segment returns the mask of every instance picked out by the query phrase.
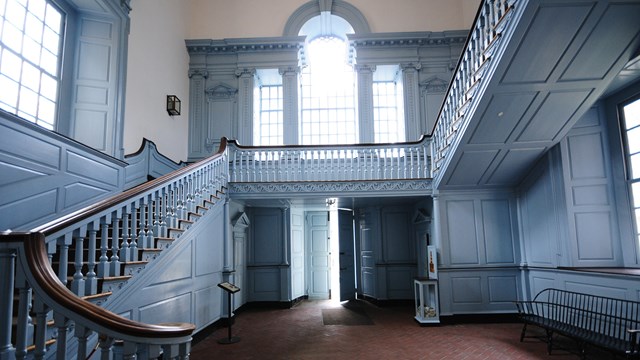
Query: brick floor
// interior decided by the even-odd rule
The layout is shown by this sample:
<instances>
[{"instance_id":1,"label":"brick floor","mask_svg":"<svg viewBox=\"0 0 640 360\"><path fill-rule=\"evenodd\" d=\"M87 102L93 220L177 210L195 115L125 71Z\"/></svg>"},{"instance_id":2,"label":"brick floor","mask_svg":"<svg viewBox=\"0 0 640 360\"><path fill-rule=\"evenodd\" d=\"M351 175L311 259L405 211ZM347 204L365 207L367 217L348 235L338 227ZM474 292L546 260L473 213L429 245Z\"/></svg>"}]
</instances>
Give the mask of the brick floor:
<instances>
[{"instance_id":1,"label":"brick floor","mask_svg":"<svg viewBox=\"0 0 640 360\"><path fill-rule=\"evenodd\" d=\"M545 359L552 360L579 359L576 355L564 350L554 350L552 355L547 355L546 344L539 340L530 338L521 343L519 338L522 325L518 323L488 323L458 324L421 327L413 320L413 306L379 307L364 301L358 303L373 321L374 325L323 325L322 308L341 307L339 303L328 301L304 301L290 309L269 309L251 308L239 311L232 327L232 335L241 338L238 343L226 345L218 344L217 340L228 336L227 328L217 329L207 337L194 344L191 355L191 360L206 359L464 359L470 360L491 359ZM610 358L610 355L590 352L588 359Z\"/></svg>"}]
</instances>

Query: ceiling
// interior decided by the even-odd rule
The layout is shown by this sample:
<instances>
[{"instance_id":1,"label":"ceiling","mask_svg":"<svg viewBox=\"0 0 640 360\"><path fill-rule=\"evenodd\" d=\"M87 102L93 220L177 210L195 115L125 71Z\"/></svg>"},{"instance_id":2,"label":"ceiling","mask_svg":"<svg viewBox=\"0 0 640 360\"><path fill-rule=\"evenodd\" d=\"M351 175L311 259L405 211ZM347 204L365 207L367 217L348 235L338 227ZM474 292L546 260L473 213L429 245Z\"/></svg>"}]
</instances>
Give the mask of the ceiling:
<instances>
[{"instance_id":1,"label":"ceiling","mask_svg":"<svg viewBox=\"0 0 640 360\"><path fill-rule=\"evenodd\" d=\"M453 155L434 180L434 187L440 189L501 188L517 186L541 156L562 139L576 122L604 95L640 78L640 59L638 52L640 41L640 1L615 2L605 1L555 1L539 0L528 2L525 9L514 9L521 18L516 24L516 15L501 37L503 53L497 50L485 76L492 76L480 82L485 88L478 91L467 112L468 121L452 147Z\"/></svg>"}]
</instances>

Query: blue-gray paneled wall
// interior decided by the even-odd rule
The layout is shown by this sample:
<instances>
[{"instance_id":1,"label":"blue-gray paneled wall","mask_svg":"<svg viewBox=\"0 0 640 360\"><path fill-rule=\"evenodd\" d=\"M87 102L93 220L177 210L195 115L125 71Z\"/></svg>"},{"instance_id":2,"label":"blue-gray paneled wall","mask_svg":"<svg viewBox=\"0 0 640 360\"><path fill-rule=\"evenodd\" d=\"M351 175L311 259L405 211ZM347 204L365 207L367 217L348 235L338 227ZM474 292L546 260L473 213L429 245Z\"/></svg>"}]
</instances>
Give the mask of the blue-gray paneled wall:
<instances>
[{"instance_id":1,"label":"blue-gray paneled wall","mask_svg":"<svg viewBox=\"0 0 640 360\"><path fill-rule=\"evenodd\" d=\"M179 238L155 260L147 265L144 272L135 277L135 281L131 281L124 285L122 290L106 301L104 308L134 320L149 323L172 322L186 322L195 324L197 332L222 317L223 301L226 294L216 285L223 280L223 272L225 231L224 204L221 202L214 206L183 235Z\"/></svg>"},{"instance_id":2,"label":"blue-gray paneled wall","mask_svg":"<svg viewBox=\"0 0 640 360\"><path fill-rule=\"evenodd\" d=\"M116 159L2 111L0 115L0 133L3 137L0 146L0 230L26 230L93 203L123 189L125 163Z\"/></svg>"},{"instance_id":3,"label":"blue-gray paneled wall","mask_svg":"<svg viewBox=\"0 0 640 360\"><path fill-rule=\"evenodd\" d=\"M249 242L247 246L247 301L291 301L288 289L290 285L290 273L286 233L285 227L288 222L284 220L288 211L280 208L251 208L247 212L251 221Z\"/></svg>"},{"instance_id":4,"label":"blue-gray paneled wall","mask_svg":"<svg viewBox=\"0 0 640 360\"><path fill-rule=\"evenodd\" d=\"M520 252L517 228L517 214L516 197L514 193L501 191L471 192L460 192L451 191L439 193L436 220L440 222L440 234L435 240L440 252L438 265L441 313L444 315L460 313L514 312L512 301L518 298L521 281L519 277Z\"/></svg>"}]
</instances>

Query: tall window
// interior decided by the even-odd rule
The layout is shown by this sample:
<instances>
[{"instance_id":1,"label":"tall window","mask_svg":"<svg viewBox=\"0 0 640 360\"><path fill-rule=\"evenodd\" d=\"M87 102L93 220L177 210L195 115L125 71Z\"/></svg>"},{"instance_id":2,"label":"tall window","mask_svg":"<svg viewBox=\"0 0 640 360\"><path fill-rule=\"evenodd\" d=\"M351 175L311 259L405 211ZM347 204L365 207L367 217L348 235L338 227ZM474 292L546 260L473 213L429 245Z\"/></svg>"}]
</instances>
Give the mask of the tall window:
<instances>
[{"instance_id":1,"label":"tall window","mask_svg":"<svg viewBox=\"0 0 640 360\"><path fill-rule=\"evenodd\" d=\"M307 47L309 65L303 69L300 82L301 110L300 132L301 144L309 145L314 144L350 144L358 142L357 131L355 77L354 69L347 62L347 43L338 38L332 37L322 37L310 42Z\"/></svg>"},{"instance_id":2,"label":"tall window","mask_svg":"<svg viewBox=\"0 0 640 360\"><path fill-rule=\"evenodd\" d=\"M401 78L398 66L383 65L378 67L374 75L373 89L374 121L374 130L375 142L381 143L405 142L404 114L403 93Z\"/></svg>"},{"instance_id":3,"label":"tall window","mask_svg":"<svg viewBox=\"0 0 640 360\"><path fill-rule=\"evenodd\" d=\"M258 122L255 134L254 144L259 145L279 145L283 144L283 89L282 85L268 85L259 87L259 114Z\"/></svg>"},{"instance_id":4,"label":"tall window","mask_svg":"<svg viewBox=\"0 0 640 360\"><path fill-rule=\"evenodd\" d=\"M637 239L640 243L640 213L640 98L638 98L622 106L624 139L626 139L627 163L627 175L630 185L633 201L633 206L637 235Z\"/></svg>"},{"instance_id":5,"label":"tall window","mask_svg":"<svg viewBox=\"0 0 640 360\"><path fill-rule=\"evenodd\" d=\"M60 74L60 62L63 20L62 12L46 0L0 0L0 108L49 129L54 129Z\"/></svg>"}]
</instances>

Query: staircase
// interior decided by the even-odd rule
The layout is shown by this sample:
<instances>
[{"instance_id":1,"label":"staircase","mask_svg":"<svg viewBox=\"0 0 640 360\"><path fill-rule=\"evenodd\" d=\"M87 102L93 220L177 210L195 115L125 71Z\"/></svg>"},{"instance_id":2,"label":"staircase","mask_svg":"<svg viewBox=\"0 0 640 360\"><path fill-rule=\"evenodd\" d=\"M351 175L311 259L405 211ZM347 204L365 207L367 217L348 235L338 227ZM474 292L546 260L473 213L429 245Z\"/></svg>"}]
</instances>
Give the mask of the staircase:
<instances>
[{"instance_id":1,"label":"staircase","mask_svg":"<svg viewBox=\"0 0 640 360\"><path fill-rule=\"evenodd\" d=\"M161 354L168 358L188 356L190 333L196 328L191 324L172 324L157 326L137 323L102 309L109 299L126 287L130 279L140 276L168 251L198 221L206 216L210 209L225 198L228 165L224 144L219 153L208 159L147 183L27 233L4 233L0 239L0 270L9 274L9 280L1 283L0 306L11 315L0 313L0 333L7 333L0 336L0 358L48 358L56 354L57 358L86 358L99 348L101 356L153 358ZM95 321L102 316L125 327L119 330L106 329ZM32 252L39 256L43 263L23 258ZM70 301L83 309L77 311L59 302ZM46 267L44 271L33 270L39 266ZM56 299L57 294L66 299Z\"/></svg>"}]
</instances>

